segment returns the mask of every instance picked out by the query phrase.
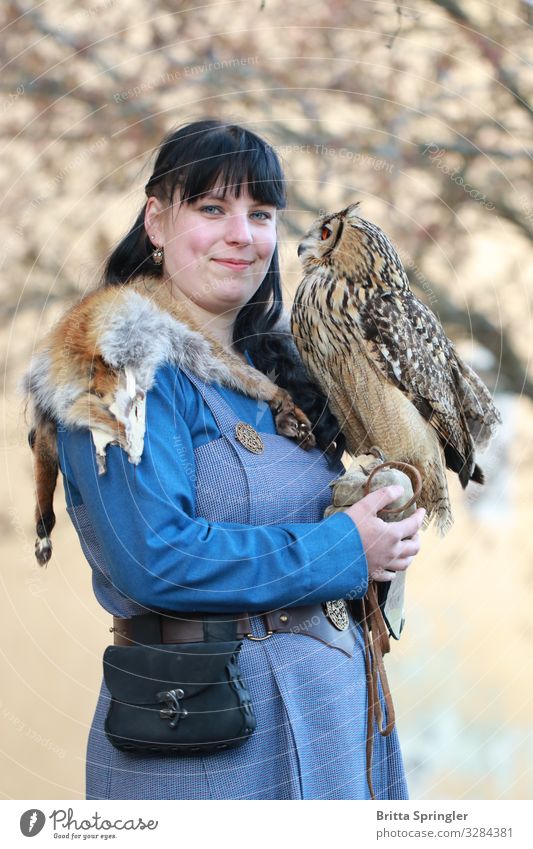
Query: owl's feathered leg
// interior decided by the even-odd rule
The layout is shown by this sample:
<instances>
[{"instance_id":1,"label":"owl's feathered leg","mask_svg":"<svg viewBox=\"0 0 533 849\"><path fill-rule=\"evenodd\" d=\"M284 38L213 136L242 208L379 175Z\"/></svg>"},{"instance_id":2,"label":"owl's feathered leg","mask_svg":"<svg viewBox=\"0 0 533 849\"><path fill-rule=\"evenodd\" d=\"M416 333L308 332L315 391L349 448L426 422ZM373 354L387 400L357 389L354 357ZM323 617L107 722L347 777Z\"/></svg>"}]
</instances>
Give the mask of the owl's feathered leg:
<instances>
[{"instance_id":1,"label":"owl's feathered leg","mask_svg":"<svg viewBox=\"0 0 533 849\"><path fill-rule=\"evenodd\" d=\"M446 477L446 473L443 458L429 460L424 467L423 484L418 506L426 508L426 514L424 518L423 528L427 528L432 522L439 535L443 536L449 531L453 524L453 516Z\"/></svg>"}]
</instances>

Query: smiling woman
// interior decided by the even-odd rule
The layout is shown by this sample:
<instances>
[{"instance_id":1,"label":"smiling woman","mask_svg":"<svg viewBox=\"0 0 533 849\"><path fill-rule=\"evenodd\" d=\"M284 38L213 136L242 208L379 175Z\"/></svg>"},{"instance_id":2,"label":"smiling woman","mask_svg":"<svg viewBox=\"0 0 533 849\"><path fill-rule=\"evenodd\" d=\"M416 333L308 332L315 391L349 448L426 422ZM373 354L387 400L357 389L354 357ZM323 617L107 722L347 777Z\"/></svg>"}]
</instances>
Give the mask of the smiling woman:
<instances>
[{"instance_id":1,"label":"smiling woman","mask_svg":"<svg viewBox=\"0 0 533 849\"><path fill-rule=\"evenodd\" d=\"M284 179L276 154L262 138L243 128L208 119L181 128L163 140L137 221L108 258L101 287L69 311L58 332L48 337L27 381L41 422L57 432L57 457L63 476L68 510L93 573L93 587L98 601L113 617L114 645L106 649L102 684L87 748L87 799L347 799L407 797L407 788L396 731L381 735L367 700L364 639L356 601L365 595L369 581L406 568L418 548L417 536L422 516L385 526L375 513L400 494L392 487L367 496L356 505L324 519L332 480L341 474L344 439L324 397L305 371L283 315L276 237L276 212L285 206ZM291 404L313 429L313 434L279 430L278 401L271 409L256 390L266 384ZM127 439L107 446L103 463L86 408L112 420L112 434L125 433ZM58 473L52 443L43 441L51 480ZM65 353L69 316L79 319L72 337L78 347ZM39 517L39 530L49 533L54 521L53 510ZM72 407L80 414L75 426L65 420ZM387 722L387 707L380 689L380 706Z\"/></svg>"},{"instance_id":2,"label":"smiling woman","mask_svg":"<svg viewBox=\"0 0 533 849\"><path fill-rule=\"evenodd\" d=\"M255 295L266 275L276 248L276 206L253 199L245 186L236 197L233 187L215 186L210 192L187 203L180 200L179 189L172 205L165 204L153 195L146 205L145 226L152 243L164 251L165 282L174 297L187 297L192 311L223 344L231 346L234 322L241 308Z\"/></svg>"}]
</instances>

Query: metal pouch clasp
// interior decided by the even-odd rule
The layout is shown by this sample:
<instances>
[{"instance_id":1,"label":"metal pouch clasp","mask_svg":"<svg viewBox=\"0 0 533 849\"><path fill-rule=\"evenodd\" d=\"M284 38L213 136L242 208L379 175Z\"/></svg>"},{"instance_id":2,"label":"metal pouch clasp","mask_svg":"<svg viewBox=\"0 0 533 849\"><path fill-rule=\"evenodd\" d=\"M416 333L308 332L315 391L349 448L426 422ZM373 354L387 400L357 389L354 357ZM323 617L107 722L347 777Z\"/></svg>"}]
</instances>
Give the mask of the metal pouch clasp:
<instances>
[{"instance_id":1,"label":"metal pouch clasp","mask_svg":"<svg viewBox=\"0 0 533 849\"><path fill-rule=\"evenodd\" d=\"M166 703L167 707L162 709L159 713L161 720L170 720L170 727L175 728L181 718L187 716L187 710L180 705L180 701L185 695L182 689L179 688L168 691L163 691L156 694L157 701L161 703Z\"/></svg>"}]
</instances>

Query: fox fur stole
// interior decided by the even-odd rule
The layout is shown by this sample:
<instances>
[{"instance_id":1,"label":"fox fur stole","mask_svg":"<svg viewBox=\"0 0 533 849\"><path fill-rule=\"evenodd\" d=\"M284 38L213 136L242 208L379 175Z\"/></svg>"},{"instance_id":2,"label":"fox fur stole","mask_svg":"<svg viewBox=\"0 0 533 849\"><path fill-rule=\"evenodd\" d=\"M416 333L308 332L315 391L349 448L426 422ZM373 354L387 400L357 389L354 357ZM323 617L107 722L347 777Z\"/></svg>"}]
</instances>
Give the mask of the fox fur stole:
<instances>
[{"instance_id":1,"label":"fox fur stole","mask_svg":"<svg viewBox=\"0 0 533 849\"><path fill-rule=\"evenodd\" d=\"M125 450L131 463L140 463L144 443L146 394L153 384L156 371L164 362L187 368L203 381L219 383L254 399L266 401L272 410L278 433L294 439L307 451L315 446L315 441L308 418L294 403L288 392L271 381L267 376L248 365L204 330L184 303L176 300L165 285L157 278L139 278L127 285L100 287L69 308L39 345L22 380L22 390L27 397L32 417L29 441L33 452L36 489L36 558L42 566L49 561L52 549L50 535L55 523L53 499L58 474L57 427L88 428L92 433L100 474L105 473L105 449L108 444L117 443ZM276 330L289 330L285 317Z\"/></svg>"}]
</instances>

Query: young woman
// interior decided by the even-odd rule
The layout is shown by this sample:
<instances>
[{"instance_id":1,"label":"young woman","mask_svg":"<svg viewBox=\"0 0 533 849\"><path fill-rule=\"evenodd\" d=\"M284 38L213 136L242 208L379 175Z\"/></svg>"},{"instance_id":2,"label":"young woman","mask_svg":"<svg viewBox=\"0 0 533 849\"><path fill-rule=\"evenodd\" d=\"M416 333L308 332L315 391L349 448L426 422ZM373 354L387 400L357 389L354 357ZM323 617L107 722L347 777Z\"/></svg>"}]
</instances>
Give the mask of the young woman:
<instances>
[{"instance_id":1,"label":"young woman","mask_svg":"<svg viewBox=\"0 0 533 849\"><path fill-rule=\"evenodd\" d=\"M111 695L103 682L87 749L87 799L370 799L366 768L367 687L361 627L344 604L347 626L335 624L324 602L364 596L370 579L385 582L407 567L418 550L423 511L390 526L375 514L400 494L395 486L372 494L344 512L322 519L330 498L329 482L342 473L343 440L325 399L306 374L283 320L277 245L277 213L285 204L284 178L275 152L262 138L242 128L207 119L183 127L164 139L146 188L147 199L134 224L108 259L101 287L146 287L146 294L165 291L224 350L286 389L311 421L318 446L308 450L278 432L269 406L216 381L202 379L187 352L188 336L172 325L173 357L159 363L146 400L145 440L140 463L132 465L120 445L107 445L105 474L98 474L94 443L88 428L58 428L58 454L70 514L91 567L96 598L114 617L117 641L130 635L129 624L153 611L173 612L186 630L173 631L175 642L192 642L191 629L215 613L242 621L241 673L249 691L258 726L240 747L189 757L121 751L109 743L103 727ZM397 735L380 736L376 726L371 778L376 799L407 798L407 788ZM145 361L163 340L141 302L136 300ZM104 325L115 346L128 346L131 335L122 314L110 312ZM182 344L183 366L175 355Z\"/></svg>"}]
</instances>

